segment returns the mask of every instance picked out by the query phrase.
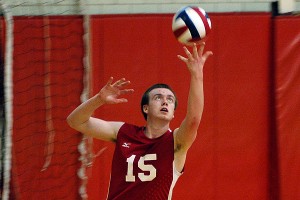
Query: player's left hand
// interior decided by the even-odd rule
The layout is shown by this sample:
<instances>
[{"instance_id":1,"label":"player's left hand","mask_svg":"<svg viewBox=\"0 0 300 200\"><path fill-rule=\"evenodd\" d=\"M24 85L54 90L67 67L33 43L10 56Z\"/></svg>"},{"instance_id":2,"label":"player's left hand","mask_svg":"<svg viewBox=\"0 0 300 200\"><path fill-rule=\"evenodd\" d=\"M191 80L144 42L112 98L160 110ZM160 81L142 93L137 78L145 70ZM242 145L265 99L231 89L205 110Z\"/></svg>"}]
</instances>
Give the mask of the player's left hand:
<instances>
[{"instance_id":1,"label":"player's left hand","mask_svg":"<svg viewBox=\"0 0 300 200\"><path fill-rule=\"evenodd\" d=\"M198 44L194 43L192 49L192 54L185 45L183 48L185 53L187 57L182 57L184 56L178 55L177 57L184 62L185 62L189 70L192 74L200 72L202 73L204 65L209 56L213 55L212 51L207 51L204 53L205 42L201 43L199 48L198 50L197 45Z\"/></svg>"}]
</instances>

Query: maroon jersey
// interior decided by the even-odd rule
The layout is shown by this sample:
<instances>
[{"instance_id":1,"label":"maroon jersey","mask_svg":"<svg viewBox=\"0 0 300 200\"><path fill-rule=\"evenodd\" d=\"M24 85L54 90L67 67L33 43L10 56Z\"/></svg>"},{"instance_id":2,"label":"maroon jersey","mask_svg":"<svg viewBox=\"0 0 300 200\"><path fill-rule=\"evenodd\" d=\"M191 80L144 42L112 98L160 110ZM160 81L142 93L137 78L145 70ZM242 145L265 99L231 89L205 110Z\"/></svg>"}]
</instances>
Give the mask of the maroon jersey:
<instances>
[{"instance_id":1,"label":"maroon jersey","mask_svg":"<svg viewBox=\"0 0 300 200\"><path fill-rule=\"evenodd\" d=\"M120 129L118 133L115 150L112 163L112 168L109 192L107 200L167 200L171 198L173 188L180 174L180 173L175 170L174 163L174 147L173 132L169 130L159 138L151 139L147 138L144 133L144 127L139 127L125 123Z\"/></svg>"}]
</instances>

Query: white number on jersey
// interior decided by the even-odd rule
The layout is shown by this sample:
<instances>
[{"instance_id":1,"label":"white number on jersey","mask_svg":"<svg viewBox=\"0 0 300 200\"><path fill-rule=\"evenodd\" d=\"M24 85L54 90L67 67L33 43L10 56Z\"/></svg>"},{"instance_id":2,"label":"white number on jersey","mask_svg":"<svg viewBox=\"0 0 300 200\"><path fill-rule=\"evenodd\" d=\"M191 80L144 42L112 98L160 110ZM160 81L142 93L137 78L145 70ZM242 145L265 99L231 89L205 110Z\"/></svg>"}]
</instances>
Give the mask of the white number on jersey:
<instances>
[{"instance_id":1,"label":"white number on jersey","mask_svg":"<svg viewBox=\"0 0 300 200\"><path fill-rule=\"evenodd\" d=\"M138 175L139 179L143 182L148 181L152 181L156 176L156 169L153 165L149 164L145 164L145 161L148 161L157 160L157 155L155 154L146 154L146 155L139 158L138 165L139 169L140 169L144 172L149 172L148 175L145 175L145 173L138 173ZM126 159L127 164L127 169L126 182L135 182L135 177L133 173L133 163L136 157L136 155L133 155Z\"/></svg>"}]
</instances>

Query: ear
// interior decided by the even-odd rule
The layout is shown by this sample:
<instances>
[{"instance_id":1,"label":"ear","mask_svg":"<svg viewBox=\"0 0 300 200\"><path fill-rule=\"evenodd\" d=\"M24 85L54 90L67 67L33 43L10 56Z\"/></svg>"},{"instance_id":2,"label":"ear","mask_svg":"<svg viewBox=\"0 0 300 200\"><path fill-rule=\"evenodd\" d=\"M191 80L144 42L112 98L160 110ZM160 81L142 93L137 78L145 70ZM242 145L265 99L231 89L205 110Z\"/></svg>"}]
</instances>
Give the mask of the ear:
<instances>
[{"instance_id":1,"label":"ear","mask_svg":"<svg viewBox=\"0 0 300 200\"><path fill-rule=\"evenodd\" d=\"M144 105L143 108L144 113L148 114L148 105Z\"/></svg>"}]
</instances>

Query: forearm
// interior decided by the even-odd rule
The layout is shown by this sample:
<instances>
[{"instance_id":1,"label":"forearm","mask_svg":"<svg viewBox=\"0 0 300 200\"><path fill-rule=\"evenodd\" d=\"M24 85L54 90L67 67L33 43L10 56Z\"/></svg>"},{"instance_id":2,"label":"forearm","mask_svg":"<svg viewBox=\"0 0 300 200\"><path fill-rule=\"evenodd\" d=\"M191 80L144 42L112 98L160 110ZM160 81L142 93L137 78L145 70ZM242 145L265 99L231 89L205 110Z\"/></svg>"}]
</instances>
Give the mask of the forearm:
<instances>
[{"instance_id":1,"label":"forearm","mask_svg":"<svg viewBox=\"0 0 300 200\"><path fill-rule=\"evenodd\" d=\"M204 105L204 98L203 79L203 75L201 74L197 76L191 76L190 85L189 96L188 94L187 112L186 117L187 121L189 121L197 127L198 127L199 124L202 116Z\"/></svg>"},{"instance_id":2,"label":"forearm","mask_svg":"<svg viewBox=\"0 0 300 200\"><path fill-rule=\"evenodd\" d=\"M178 130L175 135L175 141L177 150L180 150L180 152L186 152L190 147L196 138L198 129L202 115L204 104L203 80L202 78L196 77L191 76L189 93L188 95L187 110L185 118L181 124Z\"/></svg>"},{"instance_id":3,"label":"forearm","mask_svg":"<svg viewBox=\"0 0 300 200\"><path fill-rule=\"evenodd\" d=\"M67 118L67 121L70 126L76 129L76 127L81 125L88 121L90 117L91 117L95 110L104 104L104 101L102 101L98 94L96 95L80 105L73 111L70 114Z\"/></svg>"}]
</instances>

